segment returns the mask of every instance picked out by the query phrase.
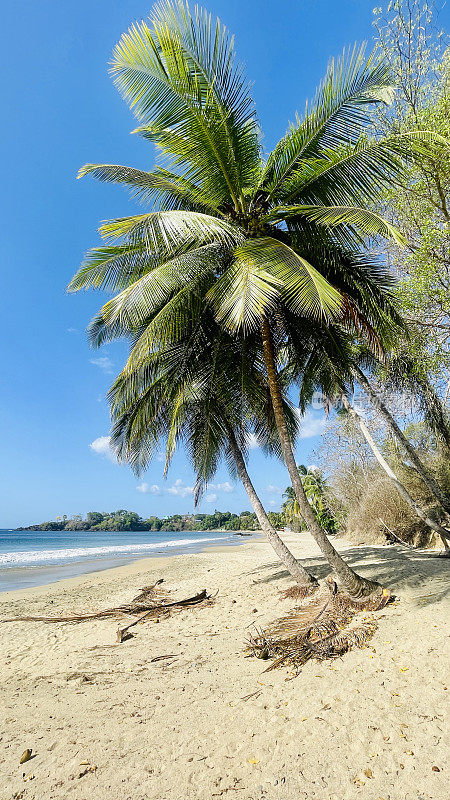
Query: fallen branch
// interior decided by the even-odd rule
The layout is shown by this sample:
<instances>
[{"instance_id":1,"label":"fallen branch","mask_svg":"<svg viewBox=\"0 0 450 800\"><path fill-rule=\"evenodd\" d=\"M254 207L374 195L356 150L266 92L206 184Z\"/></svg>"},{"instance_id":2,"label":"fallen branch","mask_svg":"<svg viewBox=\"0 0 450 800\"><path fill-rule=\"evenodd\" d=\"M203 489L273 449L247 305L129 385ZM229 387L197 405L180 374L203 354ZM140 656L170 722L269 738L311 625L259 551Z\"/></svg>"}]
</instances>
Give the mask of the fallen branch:
<instances>
[{"instance_id":1,"label":"fallen branch","mask_svg":"<svg viewBox=\"0 0 450 800\"><path fill-rule=\"evenodd\" d=\"M117 634L117 640L120 644L130 636L126 636L128 630L150 616L156 614L163 613L169 609L174 608L181 608L201 603L204 600L209 599L206 590L201 590L203 591L194 596L180 601L176 601L169 603L162 603L157 606L153 607L148 610L135 620L123 627L118 629Z\"/></svg>"},{"instance_id":2,"label":"fallen branch","mask_svg":"<svg viewBox=\"0 0 450 800\"><path fill-rule=\"evenodd\" d=\"M64 622L80 622L117 616L139 614L139 617L124 627L118 629L117 635L118 642L124 641L124 635L127 630L150 616L164 614L180 609L200 604L205 601L212 601L205 588L195 596L169 602L167 597L161 597L159 588L156 588L163 582L161 578L153 585L142 589L140 594L133 599L131 603L99 611L80 614L74 614L63 616L35 616L31 615L15 617L1 620L1 622L33 621L53 623Z\"/></svg>"},{"instance_id":3,"label":"fallen branch","mask_svg":"<svg viewBox=\"0 0 450 800\"><path fill-rule=\"evenodd\" d=\"M381 517L378 517L381 523L386 529L390 535L400 543L405 546L411 549L415 550L419 549L417 547L408 543L403 540L388 527Z\"/></svg>"}]
</instances>

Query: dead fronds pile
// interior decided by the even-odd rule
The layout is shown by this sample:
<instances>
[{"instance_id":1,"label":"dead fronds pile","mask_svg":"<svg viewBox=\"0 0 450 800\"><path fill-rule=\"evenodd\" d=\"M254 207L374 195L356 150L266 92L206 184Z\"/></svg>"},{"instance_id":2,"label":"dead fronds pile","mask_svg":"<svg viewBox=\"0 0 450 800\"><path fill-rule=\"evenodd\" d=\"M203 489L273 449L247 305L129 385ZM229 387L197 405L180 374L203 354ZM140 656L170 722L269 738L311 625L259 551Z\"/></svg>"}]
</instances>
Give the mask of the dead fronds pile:
<instances>
[{"instance_id":1,"label":"dead fronds pile","mask_svg":"<svg viewBox=\"0 0 450 800\"><path fill-rule=\"evenodd\" d=\"M363 647L373 635L377 627L377 623L373 615L364 617L359 625L355 625L355 618L358 614L378 610L384 606L391 596L385 589L381 597L368 598L367 602L353 600L343 593L339 593L334 586L320 589L318 594L293 609L291 613L276 621L263 630L258 630L250 637L247 647L247 653L265 660L274 659L265 672L281 666L290 666L296 674L307 661L312 658L320 661L341 656L354 647Z\"/></svg>"}]
</instances>

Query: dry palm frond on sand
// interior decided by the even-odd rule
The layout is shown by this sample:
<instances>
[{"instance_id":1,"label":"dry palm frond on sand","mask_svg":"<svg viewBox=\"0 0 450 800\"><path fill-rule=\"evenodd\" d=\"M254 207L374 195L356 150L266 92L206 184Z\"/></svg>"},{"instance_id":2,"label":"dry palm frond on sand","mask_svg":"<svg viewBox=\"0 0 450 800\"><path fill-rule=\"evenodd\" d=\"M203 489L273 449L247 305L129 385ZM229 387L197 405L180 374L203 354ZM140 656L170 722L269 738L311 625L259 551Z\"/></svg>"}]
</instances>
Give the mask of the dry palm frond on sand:
<instances>
[{"instance_id":1,"label":"dry palm frond on sand","mask_svg":"<svg viewBox=\"0 0 450 800\"><path fill-rule=\"evenodd\" d=\"M114 617L126 615L140 615L130 623L117 631L117 641L121 642L130 637L127 630L145 619L170 615L172 613L188 607L211 604L213 600L205 589L193 596L179 600L171 601L163 593L160 587L163 580L161 579L151 586L144 587L141 591L130 603L98 611L60 616L19 616L2 620L0 622L33 621L40 621L48 623L67 622L80 622L110 617Z\"/></svg>"},{"instance_id":2,"label":"dry palm frond on sand","mask_svg":"<svg viewBox=\"0 0 450 800\"><path fill-rule=\"evenodd\" d=\"M355 601L337 591L336 585L320 589L317 594L294 609L291 613L276 621L263 630L258 630L248 640L247 653L263 659L274 659L265 672L287 664L297 673L310 658L321 660L338 657L355 647L362 647L371 639L378 625L374 617L366 618L357 626L352 624L356 615L364 611L374 611L383 607L390 598L390 593L384 590L381 598Z\"/></svg>"}]
</instances>

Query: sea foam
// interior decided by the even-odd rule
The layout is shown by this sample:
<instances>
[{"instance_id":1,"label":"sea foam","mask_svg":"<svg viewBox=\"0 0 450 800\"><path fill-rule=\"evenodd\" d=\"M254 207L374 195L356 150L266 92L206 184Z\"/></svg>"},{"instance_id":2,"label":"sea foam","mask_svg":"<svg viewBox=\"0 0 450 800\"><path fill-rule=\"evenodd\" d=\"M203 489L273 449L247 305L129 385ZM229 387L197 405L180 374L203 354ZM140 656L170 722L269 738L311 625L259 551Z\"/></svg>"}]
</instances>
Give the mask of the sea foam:
<instances>
[{"instance_id":1,"label":"sea foam","mask_svg":"<svg viewBox=\"0 0 450 800\"><path fill-rule=\"evenodd\" d=\"M227 539L227 536L190 539L175 539L157 543L150 543L70 548L8 552L0 554L0 565L8 566L46 564L57 561L62 562L79 560L91 557L138 553L175 547L179 547Z\"/></svg>"}]
</instances>

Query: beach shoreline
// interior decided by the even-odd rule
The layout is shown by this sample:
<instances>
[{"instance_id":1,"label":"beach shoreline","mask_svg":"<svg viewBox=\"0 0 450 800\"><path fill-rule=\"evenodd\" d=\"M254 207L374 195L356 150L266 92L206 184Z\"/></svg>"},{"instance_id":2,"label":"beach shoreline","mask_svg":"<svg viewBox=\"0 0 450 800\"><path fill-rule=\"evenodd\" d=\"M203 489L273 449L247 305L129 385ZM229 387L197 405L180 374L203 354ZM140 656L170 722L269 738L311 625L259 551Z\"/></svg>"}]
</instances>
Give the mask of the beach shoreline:
<instances>
[{"instance_id":1,"label":"beach shoreline","mask_svg":"<svg viewBox=\"0 0 450 800\"><path fill-rule=\"evenodd\" d=\"M280 592L292 583L261 535L234 546L212 546L198 553L139 559L123 566L71 578L49 585L1 593L0 618L25 614L56 615L98 610L129 602L143 587L163 578L163 587L173 600L188 597L204 589L215 598L211 605L183 610L155 624L150 621L133 627L134 637L120 645L116 641L117 619L98 619L82 623L17 622L0 624L2 700L0 746L0 797L25 800L90 800L107 792L109 800L209 800L236 796L241 800L354 800L360 796L388 800L438 800L446 796L445 712L448 705L448 562L400 547L356 547L342 539L335 540L354 568L368 576L378 577L397 594L400 600L379 613L379 627L368 648L354 650L336 661L306 663L297 679L285 668L266 673L267 662L245 657L244 647L250 633L289 612L293 602L280 600ZM287 534L286 542L321 579L329 570L308 534ZM27 747L36 757L20 766L19 759Z\"/></svg>"},{"instance_id":2,"label":"beach shoreline","mask_svg":"<svg viewBox=\"0 0 450 800\"><path fill-rule=\"evenodd\" d=\"M0 608L2 601L19 601L34 596L42 598L53 593L56 588L64 591L75 590L86 581L86 585L99 586L103 583L107 584L111 581L118 580L132 576L138 576L142 573L148 574L154 567L159 566L159 571L164 572L172 560L176 558L191 558L205 552L219 553L242 548L248 542L244 541L238 541L232 543L220 545L205 543L193 552L168 554L163 556L159 555L143 557L138 557L131 561L117 566L109 566L36 586L0 591ZM252 538L263 538L262 531L252 531Z\"/></svg>"},{"instance_id":3,"label":"beach shoreline","mask_svg":"<svg viewBox=\"0 0 450 800\"><path fill-rule=\"evenodd\" d=\"M124 566L137 560L195 553L216 545L227 547L240 545L248 538L261 532L255 531L242 531L237 534L229 531L203 531L182 532L170 531L150 534L134 531L101 533L95 541L84 534L58 533L51 532L43 542L34 531L24 539L19 532L17 541L6 531L0 531L0 596L6 592L53 584L74 577Z\"/></svg>"}]
</instances>

